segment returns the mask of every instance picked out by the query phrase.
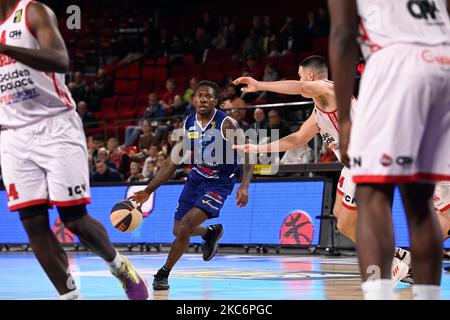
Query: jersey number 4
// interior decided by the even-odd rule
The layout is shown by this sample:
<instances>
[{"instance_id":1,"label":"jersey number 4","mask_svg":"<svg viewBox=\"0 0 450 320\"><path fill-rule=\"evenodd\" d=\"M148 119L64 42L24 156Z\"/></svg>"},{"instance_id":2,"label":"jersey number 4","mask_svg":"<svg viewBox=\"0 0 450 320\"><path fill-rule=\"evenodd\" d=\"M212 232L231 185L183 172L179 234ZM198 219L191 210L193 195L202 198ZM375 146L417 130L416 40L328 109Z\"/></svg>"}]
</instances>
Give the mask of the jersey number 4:
<instances>
[{"instance_id":1,"label":"jersey number 4","mask_svg":"<svg viewBox=\"0 0 450 320\"><path fill-rule=\"evenodd\" d=\"M8 201L11 197L13 200L17 200L19 197L19 195L16 189L15 184L10 184L8 189L7 192Z\"/></svg>"}]
</instances>

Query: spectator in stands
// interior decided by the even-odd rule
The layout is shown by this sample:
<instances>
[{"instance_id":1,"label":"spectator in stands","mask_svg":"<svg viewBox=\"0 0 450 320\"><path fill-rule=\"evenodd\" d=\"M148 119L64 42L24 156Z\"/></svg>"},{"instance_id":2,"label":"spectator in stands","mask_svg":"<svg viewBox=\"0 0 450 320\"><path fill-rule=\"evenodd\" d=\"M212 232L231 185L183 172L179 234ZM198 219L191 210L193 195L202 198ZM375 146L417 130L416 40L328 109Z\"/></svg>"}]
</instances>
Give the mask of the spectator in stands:
<instances>
[{"instance_id":1,"label":"spectator in stands","mask_svg":"<svg viewBox=\"0 0 450 320\"><path fill-rule=\"evenodd\" d=\"M319 8L318 12L317 25L317 32L319 36L325 36L329 34L330 28L330 21L329 16L327 12L324 8Z\"/></svg>"},{"instance_id":2,"label":"spectator in stands","mask_svg":"<svg viewBox=\"0 0 450 320\"><path fill-rule=\"evenodd\" d=\"M157 156L156 165L156 170L159 170L167 158L167 155L162 151L160 151Z\"/></svg>"},{"instance_id":3,"label":"spectator in stands","mask_svg":"<svg viewBox=\"0 0 450 320\"><path fill-rule=\"evenodd\" d=\"M119 173L121 173L124 177L128 176L130 165L131 160L128 154L120 147L119 146L119 142L116 138L112 137L108 139L107 143L107 147L106 147L110 153L110 157L111 161L115 164L118 169Z\"/></svg>"},{"instance_id":4,"label":"spectator in stands","mask_svg":"<svg viewBox=\"0 0 450 320\"><path fill-rule=\"evenodd\" d=\"M72 88L71 93L74 100L78 103L79 101L86 100L87 95L86 97L87 87L86 82L83 78L83 76L81 72L78 71L74 73L74 81L70 83L69 84L69 88Z\"/></svg>"},{"instance_id":5,"label":"spectator in stands","mask_svg":"<svg viewBox=\"0 0 450 320\"><path fill-rule=\"evenodd\" d=\"M280 43L279 39L277 35L271 28L267 28L263 40L262 48L264 53L269 56L279 56L281 53L280 47Z\"/></svg>"},{"instance_id":6,"label":"spectator in stands","mask_svg":"<svg viewBox=\"0 0 450 320\"><path fill-rule=\"evenodd\" d=\"M298 53L301 47L301 43L294 20L292 17L287 17L284 25L280 30L280 48L282 51L282 55L285 55L289 53Z\"/></svg>"},{"instance_id":7,"label":"spectator in stands","mask_svg":"<svg viewBox=\"0 0 450 320\"><path fill-rule=\"evenodd\" d=\"M245 39L242 45L242 57L246 57L250 55L258 55L262 50L263 43L262 41L262 37L258 36L255 30L256 29L251 29L250 28L248 37L246 38Z\"/></svg>"},{"instance_id":8,"label":"spectator in stands","mask_svg":"<svg viewBox=\"0 0 450 320\"><path fill-rule=\"evenodd\" d=\"M260 75L256 75L255 72L257 66L257 62L254 56L253 55L249 55L246 59L245 64L241 72L242 74L247 73L251 74L252 77L256 77L256 78Z\"/></svg>"},{"instance_id":9,"label":"spectator in stands","mask_svg":"<svg viewBox=\"0 0 450 320\"><path fill-rule=\"evenodd\" d=\"M315 18L314 12L308 12L307 17L307 22L303 32L305 48L302 48L306 51L311 49L313 44L314 39L318 33Z\"/></svg>"},{"instance_id":10,"label":"spectator in stands","mask_svg":"<svg viewBox=\"0 0 450 320\"><path fill-rule=\"evenodd\" d=\"M79 101L77 105L77 110L76 110L80 117L82 121L84 129L96 127L98 125L94 123L96 120L93 114L88 109L87 103L84 101Z\"/></svg>"},{"instance_id":11,"label":"spectator in stands","mask_svg":"<svg viewBox=\"0 0 450 320\"><path fill-rule=\"evenodd\" d=\"M195 87L196 87L198 82L196 78L194 77L192 77L189 82L189 88L184 92L183 97L183 102L187 104L188 103L190 102L190 98L191 96L194 92Z\"/></svg>"},{"instance_id":12,"label":"spectator in stands","mask_svg":"<svg viewBox=\"0 0 450 320\"><path fill-rule=\"evenodd\" d=\"M184 46L183 39L182 39L178 36L173 36L172 39L169 49L169 60L172 62L178 59L179 57L182 61L182 57L184 56Z\"/></svg>"},{"instance_id":13,"label":"spectator in stands","mask_svg":"<svg viewBox=\"0 0 450 320\"><path fill-rule=\"evenodd\" d=\"M186 106L182 99L180 95L176 95L174 98L173 105L172 103L171 110L171 115L174 116L184 116L186 112Z\"/></svg>"},{"instance_id":14,"label":"spectator in stands","mask_svg":"<svg viewBox=\"0 0 450 320\"><path fill-rule=\"evenodd\" d=\"M227 47L228 29L227 25L226 27L222 27L221 31L216 35L211 42L211 46L216 49L222 49Z\"/></svg>"},{"instance_id":15,"label":"spectator in stands","mask_svg":"<svg viewBox=\"0 0 450 320\"><path fill-rule=\"evenodd\" d=\"M290 134L291 132L289 127L285 120L282 119L281 112L279 109L273 109L269 112L268 116L269 120L269 130L268 135L270 138L273 129L274 130L278 130L279 134L279 139L280 139Z\"/></svg>"},{"instance_id":16,"label":"spectator in stands","mask_svg":"<svg viewBox=\"0 0 450 320\"><path fill-rule=\"evenodd\" d=\"M227 110L243 107L245 107L245 101L239 97L237 95L237 89L235 85L233 84L228 84L226 88L225 96L226 100L221 105L222 109ZM239 110L241 114L241 119L245 119L246 117L246 110L244 109L239 109Z\"/></svg>"},{"instance_id":17,"label":"spectator in stands","mask_svg":"<svg viewBox=\"0 0 450 320\"><path fill-rule=\"evenodd\" d=\"M308 144L294 150L289 151L285 152L284 156L281 158L280 163L281 165L288 164L301 164L310 163L314 162L314 153L312 149L310 148Z\"/></svg>"},{"instance_id":18,"label":"spectator in stands","mask_svg":"<svg viewBox=\"0 0 450 320\"><path fill-rule=\"evenodd\" d=\"M189 101L186 106L186 111L185 116L186 116L195 111L195 108L193 104L194 93L192 93L189 98Z\"/></svg>"},{"instance_id":19,"label":"spectator in stands","mask_svg":"<svg viewBox=\"0 0 450 320\"><path fill-rule=\"evenodd\" d=\"M151 160L148 157L145 162L142 171L142 175L149 181L151 181L153 178L156 172L156 162Z\"/></svg>"},{"instance_id":20,"label":"spectator in stands","mask_svg":"<svg viewBox=\"0 0 450 320\"><path fill-rule=\"evenodd\" d=\"M123 178L117 170L108 167L104 160L96 160L95 165L95 171L92 173L90 181L93 182L119 182L123 181Z\"/></svg>"},{"instance_id":21,"label":"spectator in stands","mask_svg":"<svg viewBox=\"0 0 450 320\"><path fill-rule=\"evenodd\" d=\"M127 182L132 183L144 182L148 180L142 175L141 171L140 163L138 162L132 161L130 165L130 175L127 180Z\"/></svg>"},{"instance_id":22,"label":"spectator in stands","mask_svg":"<svg viewBox=\"0 0 450 320\"><path fill-rule=\"evenodd\" d=\"M250 128L250 126L247 122L243 120L241 116L241 112L237 109L232 109L230 112L230 116L238 122L240 128L244 130L245 131Z\"/></svg>"},{"instance_id":23,"label":"spectator in stands","mask_svg":"<svg viewBox=\"0 0 450 320\"><path fill-rule=\"evenodd\" d=\"M161 100L162 101L169 105L173 103L173 100L176 94L175 88L176 90L176 84L174 79L170 78L166 80L166 92L163 93Z\"/></svg>"},{"instance_id":24,"label":"spectator in stands","mask_svg":"<svg viewBox=\"0 0 450 320\"><path fill-rule=\"evenodd\" d=\"M228 84L226 88L225 95L226 99L222 105L223 110L224 109L231 109L245 106L245 102L239 97L237 95L237 89L235 85L233 84Z\"/></svg>"},{"instance_id":25,"label":"spectator in stands","mask_svg":"<svg viewBox=\"0 0 450 320\"><path fill-rule=\"evenodd\" d=\"M261 18L258 16L254 16L252 20L252 28L255 32L255 33L258 38L264 36L265 31L262 21L261 23Z\"/></svg>"},{"instance_id":26,"label":"spectator in stands","mask_svg":"<svg viewBox=\"0 0 450 320\"><path fill-rule=\"evenodd\" d=\"M114 92L113 82L111 80L106 74L105 70L101 67L97 72L97 78L93 84L92 89L89 94L89 103L92 110L96 111L100 110L100 105L103 98L113 96Z\"/></svg>"},{"instance_id":27,"label":"spectator in stands","mask_svg":"<svg viewBox=\"0 0 450 320\"><path fill-rule=\"evenodd\" d=\"M256 108L254 112L253 117L255 121L251 124L250 128L258 131L261 129L268 129L268 122L264 112L263 109L260 108Z\"/></svg>"},{"instance_id":28,"label":"spectator in stands","mask_svg":"<svg viewBox=\"0 0 450 320\"><path fill-rule=\"evenodd\" d=\"M116 164L111 160L110 156L110 152L105 148L103 147L98 150L97 160L101 160L106 163L108 167L113 169L117 170Z\"/></svg>"},{"instance_id":29,"label":"spectator in stands","mask_svg":"<svg viewBox=\"0 0 450 320\"><path fill-rule=\"evenodd\" d=\"M203 60L205 51L209 48L210 43L210 39L206 33L205 32L203 28L199 27L196 30L194 39L191 46L193 49L194 56L197 63L201 63L205 61Z\"/></svg>"},{"instance_id":30,"label":"spectator in stands","mask_svg":"<svg viewBox=\"0 0 450 320\"><path fill-rule=\"evenodd\" d=\"M135 157L141 160L142 160L148 157L150 153L150 149L152 146L154 142L154 136L152 130L152 126L150 120L146 119L144 119L141 123L141 127L142 133L139 138L138 145L138 153Z\"/></svg>"},{"instance_id":31,"label":"spectator in stands","mask_svg":"<svg viewBox=\"0 0 450 320\"><path fill-rule=\"evenodd\" d=\"M265 69L263 77L263 81L271 82L273 81L277 81L279 78L278 71L277 73L276 66L272 63L268 63L265 68ZM259 93L257 97L257 99L264 99L266 100L273 97L275 95L271 92L264 91L260 93Z\"/></svg>"},{"instance_id":32,"label":"spectator in stands","mask_svg":"<svg viewBox=\"0 0 450 320\"><path fill-rule=\"evenodd\" d=\"M209 37L213 34L217 32L218 25L217 24L211 17L211 15L209 12L205 12L203 15L202 21L200 25L200 26Z\"/></svg>"},{"instance_id":33,"label":"spectator in stands","mask_svg":"<svg viewBox=\"0 0 450 320\"><path fill-rule=\"evenodd\" d=\"M156 118L165 117L166 113L162 106L158 101L157 95L154 93L150 93L148 100L148 106L143 116L140 120L138 126L132 125L134 126L128 126L125 131L125 142L122 147L125 148L136 144L138 139L142 132L141 125L143 120L146 119L151 120L151 118Z\"/></svg>"},{"instance_id":34,"label":"spectator in stands","mask_svg":"<svg viewBox=\"0 0 450 320\"><path fill-rule=\"evenodd\" d=\"M103 139L101 135L95 135L93 136L88 136L87 139L88 157L89 163L88 163L90 171L92 171L94 167L95 161L97 158L98 154L98 150L103 147L104 144Z\"/></svg>"},{"instance_id":35,"label":"spectator in stands","mask_svg":"<svg viewBox=\"0 0 450 320\"><path fill-rule=\"evenodd\" d=\"M273 33L276 33L276 29L272 21L271 16L267 15L263 17L263 26L264 30L270 29Z\"/></svg>"},{"instance_id":36,"label":"spectator in stands","mask_svg":"<svg viewBox=\"0 0 450 320\"><path fill-rule=\"evenodd\" d=\"M169 53L171 41L171 39L166 29L161 29L160 34L159 32L158 42L157 40L158 45L156 46L157 50L155 51L154 58L163 57L167 57Z\"/></svg>"},{"instance_id":37,"label":"spectator in stands","mask_svg":"<svg viewBox=\"0 0 450 320\"><path fill-rule=\"evenodd\" d=\"M242 43L242 38L239 31L237 29L236 24L235 22L231 22L228 27L227 46L227 47L232 48L238 48Z\"/></svg>"}]
</instances>

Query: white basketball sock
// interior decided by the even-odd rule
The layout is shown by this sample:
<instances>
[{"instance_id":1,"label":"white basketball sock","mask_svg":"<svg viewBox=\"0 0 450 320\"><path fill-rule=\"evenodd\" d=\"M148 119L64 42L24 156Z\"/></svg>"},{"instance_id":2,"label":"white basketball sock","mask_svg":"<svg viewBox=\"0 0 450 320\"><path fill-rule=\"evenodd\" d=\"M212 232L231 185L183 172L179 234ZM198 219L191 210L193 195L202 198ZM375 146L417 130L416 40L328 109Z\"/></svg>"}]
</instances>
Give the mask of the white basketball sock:
<instances>
[{"instance_id":1,"label":"white basketball sock","mask_svg":"<svg viewBox=\"0 0 450 320\"><path fill-rule=\"evenodd\" d=\"M80 289L75 289L65 294L61 295L60 295L59 299L62 300L81 300L81 294L79 290Z\"/></svg>"},{"instance_id":2,"label":"white basketball sock","mask_svg":"<svg viewBox=\"0 0 450 320\"><path fill-rule=\"evenodd\" d=\"M106 261L110 268L112 273L115 274L119 271L122 266L124 262L120 254L116 251L116 255L114 259L111 261L110 262Z\"/></svg>"},{"instance_id":3,"label":"white basketball sock","mask_svg":"<svg viewBox=\"0 0 450 320\"><path fill-rule=\"evenodd\" d=\"M413 288L413 299L416 300L440 300L440 286L434 285L414 285Z\"/></svg>"},{"instance_id":4,"label":"white basketball sock","mask_svg":"<svg viewBox=\"0 0 450 320\"><path fill-rule=\"evenodd\" d=\"M378 279L376 280L370 280L365 282L361 285L365 301L366 300L392 300L395 298L393 288L393 281L390 279Z\"/></svg>"}]
</instances>

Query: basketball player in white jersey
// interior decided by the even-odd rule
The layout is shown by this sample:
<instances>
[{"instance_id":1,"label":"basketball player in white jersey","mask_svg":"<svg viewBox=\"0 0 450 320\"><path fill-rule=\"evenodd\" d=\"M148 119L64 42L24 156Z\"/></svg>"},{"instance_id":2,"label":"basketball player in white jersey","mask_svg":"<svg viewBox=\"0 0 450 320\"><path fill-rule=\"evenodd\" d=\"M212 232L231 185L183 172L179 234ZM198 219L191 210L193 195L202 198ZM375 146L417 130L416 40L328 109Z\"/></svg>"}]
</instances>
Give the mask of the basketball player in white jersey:
<instances>
[{"instance_id":1,"label":"basketball player in white jersey","mask_svg":"<svg viewBox=\"0 0 450 320\"><path fill-rule=\"evenodd\" d=\"M248 77L242 77L235 80L234 84L246 84L242 91L246 92L269 91L286 94L299 94L313 99L315 104L314 111L297 132L281 139L276 143L265 145L256 145L248 144L235 147L248 152L256 153L266 150L274 152L280 152L294 150L307 144L319 132L324 142L333 151L340 162L339 141L339 130L337 110L334 93L334 86L332 82L327 80L328 76L327 67L323 58L319 56L312 56L307 58L300 64L299 71L300 81L260 82ZM333 212L337 219L337 227L340 232L356 243L357 207L354 199L356 186L353 182L348 168L344 167L338 182L336 198ZM436 191L433 200L441 229L445 241L450 235L450 184L439 183L436 187ZM409 251L401 248L396 248L391 272L395 284L401 281L413 284L413 280L411 272L411 257ZM304 84L314 86L316 91L309 90L302 87ZM351 112L354 112L354 107L356 100L352 100Z\"/></svg>"},{"instance_id":2,"label":"basketball player in white jersey","mask_svg":"<svg viewBox=\"0 0 450 320\"><path fill-rule=\"evenodd\" d=\"M68 71L69 60L66 48L58 29L55 15L48 7L38 2L23 0L0 0L0 134L1 166L10 210L18 212L34 253L40 264L63 299L78 299L81 295L70 275L67 256L49 226L48 206L55 205L65 226L75 234L79 240L105 260L113 273L123 285L129 299L147 299L149 295L145 280L141 278L128 260L120 255L111 243L104 227L87 213L86 206L90 201L87 148L82 123L75 110L75 104L64 82L64 72Z\"/></svg>"},{"instance_id":3,"label":"basketball player in white jersey","mask_svg":"<svg viewBox=\"0 0 450 320\"><path fill-rule=\"evenodd\" d=\"M415 299L438 299L440 295L442 237L436 217L431 207L435 181L450 180L450 96L447 91L450 86L450 20L444 0L377 0L344 0L328 2L332 23L330 42L330 55L336 86L336 98L340 113L341 143L342 159L346 165L350 165L353 179L357 183L356 198L360 212L357 235L358 253L363 282L362 287L366 299L393 299L391 273L391 256L394 251L394 237L391 219L391 205L395 184L400 188L409 226L413 269L415 285L413 289ZM367 62L361 83L358 104L351 122L351 100L355 73L354 66L358 52L357 37L358 19L360 32L361 48Z\"/></svg>"}]
</instances>

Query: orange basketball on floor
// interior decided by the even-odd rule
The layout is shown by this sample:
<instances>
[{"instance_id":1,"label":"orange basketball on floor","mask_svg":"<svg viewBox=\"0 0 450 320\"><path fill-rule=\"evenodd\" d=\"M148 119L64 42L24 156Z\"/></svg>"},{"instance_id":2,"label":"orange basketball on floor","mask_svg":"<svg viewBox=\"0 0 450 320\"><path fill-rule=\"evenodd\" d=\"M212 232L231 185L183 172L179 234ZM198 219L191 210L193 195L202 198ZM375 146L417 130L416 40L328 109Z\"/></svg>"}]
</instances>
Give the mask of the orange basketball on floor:
<instances>
[{"instance_id":1,"label":"orange basketball on floor","mask_svg":"<svg viewBox=\"0 0 450 320\"><path fill-rule=\"evenodd\" d=\"M143 215L141 209L142 208L129 200L124 200L115 204L111 210L110 219L112 224L118 231L123 232L130 232L134 230L139 227L142 221Z\"/></svg>"}]
</instances>

